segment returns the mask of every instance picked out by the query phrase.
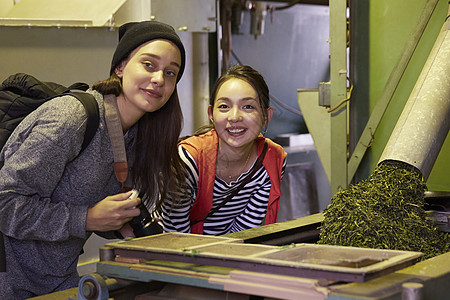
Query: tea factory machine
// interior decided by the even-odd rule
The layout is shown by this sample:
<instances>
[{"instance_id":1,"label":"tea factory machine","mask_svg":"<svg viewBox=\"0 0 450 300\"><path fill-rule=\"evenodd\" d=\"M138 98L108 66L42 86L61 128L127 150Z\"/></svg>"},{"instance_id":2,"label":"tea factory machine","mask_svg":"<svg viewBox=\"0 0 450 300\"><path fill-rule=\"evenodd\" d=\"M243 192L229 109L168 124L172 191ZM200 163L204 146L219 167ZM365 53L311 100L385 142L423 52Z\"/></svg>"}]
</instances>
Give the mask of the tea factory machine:
<instances>
[{"instance_id":1,"label":"tea factory machine","mask_svg":"<svg viewBox=\"0 0 450 300\"><path fill-rule=\"evenodd\" d=\"M77 288L35 298L40 299L227 299L409 299L446 299L449 295L448 286L450 282L450 252L419 262L422 253L416 252L343 247L314 244L318 237L318 227L323 219L323 214L315 214L303 218L269 225L218 237L176 233L169 233L111 243L100 249L100 260L97 264L96 272L83 276Z\"/></svg>"}]
</instances>

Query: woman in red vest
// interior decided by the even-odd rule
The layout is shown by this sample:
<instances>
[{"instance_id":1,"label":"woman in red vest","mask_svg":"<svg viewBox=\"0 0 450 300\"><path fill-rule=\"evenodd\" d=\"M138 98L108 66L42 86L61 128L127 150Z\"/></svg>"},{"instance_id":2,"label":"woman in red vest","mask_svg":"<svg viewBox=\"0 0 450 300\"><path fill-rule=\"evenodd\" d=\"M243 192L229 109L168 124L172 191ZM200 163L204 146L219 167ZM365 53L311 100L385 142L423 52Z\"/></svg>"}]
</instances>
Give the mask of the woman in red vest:
<instances>
[{"instance_id":1,"label":"woman in red vest","mask_svg":"<svg viewBox=\"0 0 450 300\"><path fill-rule=\"evenodd\" d=\"M268 125L274 110L270 107L269 90L261 74L249 66L238 65L231 68L217 80L212 92L208 114L212 124L204 134L205 128L199 129L199 133L180 142L179 153L185 164L187 171L187 192L181 193L181 199L166 204L163 208L163 223L165 231L188 232L199 234L218 235L239 231L276 222L280 197L280 183L284 172L286 154L281 146L264 137L260 132Z\"/></svg>"}]
</instances>

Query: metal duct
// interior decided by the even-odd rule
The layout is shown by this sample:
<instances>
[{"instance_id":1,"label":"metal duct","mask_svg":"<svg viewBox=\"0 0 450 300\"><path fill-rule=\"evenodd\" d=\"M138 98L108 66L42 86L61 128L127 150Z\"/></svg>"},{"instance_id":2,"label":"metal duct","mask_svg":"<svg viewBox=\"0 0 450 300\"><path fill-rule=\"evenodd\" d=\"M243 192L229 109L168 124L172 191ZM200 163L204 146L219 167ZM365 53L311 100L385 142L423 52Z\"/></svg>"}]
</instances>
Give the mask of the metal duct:
<instances>
[{"instance_id":1,"label":"metal duct","mask_svg":"<svg viewBox=\"0 0 450 300\"><path fill-rule=\"evenodd\" d=\"M402 113L381 156L379 162L387 160L395 160L404 162L414 166L421 171L423 178L427 180L450 128L450 19L446 20L434 45Z\"/></svg>"}]
</instances>

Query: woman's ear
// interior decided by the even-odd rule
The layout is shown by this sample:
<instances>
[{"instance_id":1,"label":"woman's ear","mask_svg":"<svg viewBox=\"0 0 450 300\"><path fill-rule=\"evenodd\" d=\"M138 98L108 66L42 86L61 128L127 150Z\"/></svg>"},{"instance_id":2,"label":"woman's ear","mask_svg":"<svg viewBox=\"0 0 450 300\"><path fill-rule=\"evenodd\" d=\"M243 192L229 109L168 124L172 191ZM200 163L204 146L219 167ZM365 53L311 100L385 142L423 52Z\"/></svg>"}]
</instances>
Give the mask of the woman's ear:
<instances>
[{"instance_id":1,"label":"woman's ear","mask_svg":"<svg viewBox=\"0 0 450 300\"><path fill-rule=\"evenodd\" d=\"M116 67L115 72L118 77L121 78L123 77L123 70L126 64L126 61L125 60L123 61Z\"/></svg>"},{"instance_id":2,"label":"woman's ear","mask_svg":"<svg viewBox=\"0 0 450 300\"><path fill-rule=\"evenodd\" d=\"M271 107L270 106L267 110L267 114L265 122L266 123L265 126L267 126L271 119L273 115L273 108Z\"/></svg>"},{"instance_id":3,"label":"woman's ear","mask_svg":"<svg viewBox=\"0 0 450 300\"><path fill-rule=\"evenodd\" d=\"M209 105L208 108L208 115L211 122L214 123L213 114L213 109L211 105Z\"/></svg>"}]
</instances>

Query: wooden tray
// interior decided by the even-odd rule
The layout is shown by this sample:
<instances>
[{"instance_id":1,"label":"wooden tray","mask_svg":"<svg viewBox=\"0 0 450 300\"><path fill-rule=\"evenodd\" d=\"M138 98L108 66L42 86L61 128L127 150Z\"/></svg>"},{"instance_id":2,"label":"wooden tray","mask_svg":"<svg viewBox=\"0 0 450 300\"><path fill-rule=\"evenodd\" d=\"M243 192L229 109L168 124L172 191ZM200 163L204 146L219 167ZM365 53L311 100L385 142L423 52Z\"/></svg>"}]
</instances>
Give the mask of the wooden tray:
<instances>
[{"instance_id":1,"label":"wooden tray","mask_svg":"<svg viewBox=\"0 0 450 300\"><path fill-rule=\"evenodd\" d=\"M294 244L280 247L276 246L253 244L244 244L241 240L191 234L173 233L165 233L163 234L106 244L114 250L114 255L119 262L125 259L146 260L158 260L182 262L195 264L225 267L248 271L311 278L322 278L350 282L363 282L387 274L414 264L423 253L417 252L349 247L309 244Z\"/></svg>"}]
</instances>

